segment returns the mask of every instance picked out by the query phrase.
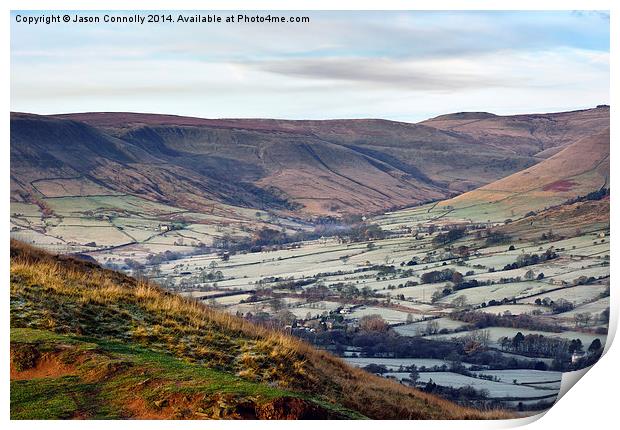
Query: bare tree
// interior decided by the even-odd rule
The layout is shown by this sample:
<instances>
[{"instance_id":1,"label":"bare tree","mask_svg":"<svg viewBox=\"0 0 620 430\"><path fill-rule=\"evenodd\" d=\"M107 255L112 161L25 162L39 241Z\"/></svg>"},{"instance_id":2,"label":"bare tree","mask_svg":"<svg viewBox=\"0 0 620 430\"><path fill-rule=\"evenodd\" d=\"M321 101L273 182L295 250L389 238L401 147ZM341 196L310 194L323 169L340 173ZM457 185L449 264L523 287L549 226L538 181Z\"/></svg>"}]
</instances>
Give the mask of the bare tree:
<instances>
[{"instance_id":1,"label":"bare tree","mask_svg":"<svg viewBox=\"0 0 620 430\"><path fill-rule=\"evenodd\" d=\"M433 335L438 333L439 329L439 324L436 320L431 320L427 322L426 329L426 333L429 335Z\"/></svg>"}]
</instances>

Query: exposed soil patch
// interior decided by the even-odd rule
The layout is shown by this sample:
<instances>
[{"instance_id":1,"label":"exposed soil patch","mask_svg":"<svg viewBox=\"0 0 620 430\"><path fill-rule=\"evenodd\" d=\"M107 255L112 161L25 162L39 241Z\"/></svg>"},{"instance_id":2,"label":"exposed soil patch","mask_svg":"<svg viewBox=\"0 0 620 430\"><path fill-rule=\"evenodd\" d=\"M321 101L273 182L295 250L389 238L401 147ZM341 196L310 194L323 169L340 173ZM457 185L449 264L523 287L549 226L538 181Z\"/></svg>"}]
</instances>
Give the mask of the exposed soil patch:
<instances>
[{"instance_id":1,"label":"exposed soil patch","mask_svg":"<svg viewBox=\"0 0 620 430\"><path fill-rule=\"evenodd\" d=\"M76 375L76 367L72 364L63 363L57 355L52 353L46 353L36 358L31 367L25 367L17 364L15 352L11 350L10 380L28 380L36 378L53 378L72 375Z\"/></svg>"}]
</instances>

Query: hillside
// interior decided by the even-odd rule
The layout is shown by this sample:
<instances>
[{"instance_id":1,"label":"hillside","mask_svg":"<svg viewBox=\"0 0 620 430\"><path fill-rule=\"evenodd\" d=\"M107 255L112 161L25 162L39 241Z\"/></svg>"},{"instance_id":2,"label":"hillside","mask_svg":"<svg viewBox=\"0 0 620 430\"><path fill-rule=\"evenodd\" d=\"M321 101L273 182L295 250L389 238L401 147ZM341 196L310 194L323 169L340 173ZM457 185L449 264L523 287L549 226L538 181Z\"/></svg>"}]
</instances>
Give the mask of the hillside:
<instances>
[{"instance_id":1,"label":"hillside","mask_svg":"<svg viewBox=\"0 0 620 430\"><path fill-rule=\"evenodd\" d=\"M609 126L609 106L600 106L594 109L566 112L542 114L532 114L501 116L483 112L467 112L444 115L424 121L421 123L441 130L460 133L490 145L497 145L523 155L532 155L542 158L547 158L572 142L603 130Z\"/></svg>"},{"instance_id":2,"label":"hillside","mask_svg":"<svg viewBox=\"0 0 620 430\"><path fill-rule=\"evenodd\" d=\"M44 253L17 242L11 242L11 417L16 419L87 418L345 418L408 419L507 418L505 413L475 411L350 367L340 360L286 335L255 326L245 321L164 291L155 286L100 267L94 264Z\"/></svg>"},{"instance_id":3,"label":"hillside","mask_svg":"<svg viewBox=\"0 0 620 430\"><path fill-rule=\"evenodd\" d=\"M554 151L586 133L601 130L608 126L608 110L598 109L549 116L563 132L546 131L543 143L537 143L540 133L510 132L510 138L490 138L497 124L481 122L475 133L465 126L454 127L439 119L416 124L379 120L290 121L262 119L206 119L135 113L88 113L48 116L15 113L11 114L11 196L16 201L31 202L36 199L97 195L126 194L189 210L200 211L215 204L261 209L302 216L372 213L444 198L476 188L533 165ZM541 116L521 116L515 129L540 128ZM494 117L513 124L513 117Z\"/></svg>"},{"instance_id":4,"label":"hillside","mask_svg":"<svg viewBox=\"0 0 620 430\"><path fill-rule=\"evenodd\" d=\"M175 162L166 162L162 157L174 157L178 154L166 150L158 151L121 140L85 123L27 114L11 114L11 196L18 201L29 201L29 195L45 198L102 195L129 194L168 204L178 204L187 208L203 208L214 201L251 207L281 209L289 207L286 201L237 177L236 182L210 172L209 164L220 163L218 156L208 160L194 160L202 167L192 170L190 161L179 159ZM239 164L240 172L250 172L256 169Z\"/></svg>"},{"instance_id":5,"label":"hillside","mask_svg":"<svg viewBox=\"0 0 620 430\"><path fill-rule=\"evenodd\" d=\"M137 130L160 134L162 127L173 128L177 134L190 127L204 129L216 129L223 134L227 133L234 134L244 130L253 139L265 133L272 134L265 139L270 142L276 133L286 138L312 138L346 149L348 157L361 157L388 174L418 179L424 183L433 185L443 192L458 192L467 190L501 177L501 168L516 171L535 163L537 159L530 157L523 157L501 147L484 144L462 134L444 131L424 125L375 119L309 121L305 120L249 119L205 119L146 114L122 113L85 113L81 114L58 115L58 117L84 121L94 126L103 128L112 134L123 138ZM178 137L174 136L166 144L176 145ZM268 153L276 147L271 146L261 148ZM196 142L199 146L204 147L206 142ZM446 165L453 166L448 172Z\"/></svg>"},{"instance_id":6,"label":"hillside","mask_svg":"<svg viewBox=\"0 0 620 430\"><path fill-rule=\"evenodd\" d=\"M517 237L521 240L540 238L542 234L552 231L556 235L570 237L591 232L596 233L609 228L609 212L610 208L609 197L599 200L578 202L555 206L497 228L495 230L513 237Z\"/></svg>"},{"instance_id":7,"label":"hillside","mask_svg":"<svg viewBox=\"0 0 620 430\"><path fill-rule=\"evenodd\" d=\"M609 165L610 141L609 129L584 137L569 145L553 156L529 168L477 189L437 204L437 209L448 208L451 212L476 213L484 220L486 216L496 221L522 216L531 211L535 211L563 203L570 199L585 195L602 187L609 186Z\"/></svg>"}]
</instances>

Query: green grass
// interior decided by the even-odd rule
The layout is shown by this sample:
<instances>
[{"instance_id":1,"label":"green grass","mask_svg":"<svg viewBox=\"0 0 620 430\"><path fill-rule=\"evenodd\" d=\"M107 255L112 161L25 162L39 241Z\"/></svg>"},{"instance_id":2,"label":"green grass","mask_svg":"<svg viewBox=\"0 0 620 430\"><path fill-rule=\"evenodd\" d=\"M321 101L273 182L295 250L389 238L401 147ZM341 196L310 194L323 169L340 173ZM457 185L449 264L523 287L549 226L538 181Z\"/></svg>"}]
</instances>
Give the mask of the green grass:
<instances>
[{"instance_id":1,"label":"green grass","mask_svg":"<svg viewBox=\"0 0 620 430\"><path fill-rule=\"evenodd\" d=\"M71 337L58 334L47 330L43 330L26 328L10 328L10 343L35 343L58 342L76 343L76 341Z\"/></svg>"},{"instance_id":2,"label":"green grass","mask_svg":"<svg viewBox=\"0 0 620 430\"><path fill-rule=\"evenodd\" d=\"M60 378L43 378L25 381L12 381L11 386L11 419L63 419L72 418L80 409L79 401L85 399L93 388L91 384L81 384L78 377L62 377Z\"/></svg>"},{"instance_id":3,"label":"green grass","mask_svg":"<svg viewBox=\"0 0 620 430\"><path fill-rule=\"evenodd\" d=\"M79 418L100 419L116 419L123 418L123 413L116 406L106 402L98 384L81 382L79 377L73 376L66 376L58 378L42 378L11 382L11 405L10 418L16 420L42 420ZM114 396L111 392L109 397Z\"/></svg>"},{"instance_id":4,"label":"green grass","mask_svg":"<svg viewBox=\"0 0 620 430\"><path fill-rule=\"evenodd\" d=\"M259 396L268 399L285 396L296 396L294 392L274 388L268 385L253 383L237 377L231 374L178 359L168 354L154 351L137 346L102 340L86 339L90 341L96 341L99 349L106 353L111 353L120 359L128 361L134 365L155 370L159 378L174 380L181 383L190 384L184 388L186 392L197 390L207 394L216 393L234 393L249 396Z\"/></svg>"},{"instance_id":5,"label":"green grass","mask_svg":"<svg viewBox=\"0 0 620 430\"><path fill-rule=\"evenodd\" d=\"M61 335L45 330L22 328L12 328L11 333L11 343L13 348L26 345L45 352L62 350L60 360L67 362L79 362L75 375L11 381L11 419L64 419L78 417L97 419L111 419L126 417L128 412L123 410L123 401L137 394L149 405L155 408L158 403L175 395L193 396L204 395L206 399L218 397L220 407L232 410L237 403L251 401L260 404L282 397L294 397L312 402L336 414L351 418L365 418L361 414L303 394L245 380L232 374L185 361L164 353L133 345L87 337ZM158 381L152 386L143 383L150 380Z\"/></svg>"}]
</instances>

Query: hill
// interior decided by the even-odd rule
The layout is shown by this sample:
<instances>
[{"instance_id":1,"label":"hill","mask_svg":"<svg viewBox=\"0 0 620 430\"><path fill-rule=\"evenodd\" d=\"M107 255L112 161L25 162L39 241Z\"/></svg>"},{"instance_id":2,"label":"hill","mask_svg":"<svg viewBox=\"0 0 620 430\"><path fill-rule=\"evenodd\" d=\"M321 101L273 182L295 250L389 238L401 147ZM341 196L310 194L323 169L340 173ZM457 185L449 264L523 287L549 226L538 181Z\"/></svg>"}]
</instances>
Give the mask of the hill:
<instances>
[{"instance_id":1,"label":"hill","mask_svg":"<svg viewBox=\"0 0 620 430\"><path fill-rule=\"evenodd\" d=\"M547 158L578 139L583 138L609 127L609 106L603 105L593 109L555 113L500 116L484 112L466 112L439 116L420 123L445 131L461 133L481 142L511 150L519 154Z\"/></svg>"},{"instance_id":2,"label":"hill","mask_svg":"<svg viewBox=\"0 0 620 430\"><path fill-rule=\"evenodd\" d=\"M119 139L85 123L27 114L11 114L11 197L18 201L30 201L32 195L42 198L57 197L129 194L168 204L176 204L188 208L203 208L214 201L258 208L286 209L290 204L267 190L258 188L237 175L235 181L217 175L210 171L209 166L220 161L217 156L207 160L195 160L191 162L164 148L145 147ZM254 172L256 168L240 164L236 167L242 172ZM167 162L164 157L169 157L177 162ZM196 164L200 166L194 170L190 167Z\"/></svg>"},{"instance_id":3,"label":"hill","mask_svg":"<svg viewBox=\"0 0 620 430\"><path fill-rule=\"evenodd\" d=\"M560 205L547 209L494 229L511 237L517 237L521 240L538 239L544 234L551 232L558 237L573 237L588 233L598 234L601 230L609 229L609 197L598 200L590 200Z\"/></svg>"},{"instance_id":4,"label":"hill","mask_svg":"<svg viewBox=\"0 0 620 430\"><path fill-rule=\"evenodd\" d=\"M569 145L553 156L529 168L472 191L463 194L452 199L441 202L436 205L437 209L446 208L452 212L459 212L464 215L476 213L480 220L492 219L498 222L508 218L520 217L530 212L561 204L567 201L600 189L609 185L609 165L610 141L609 128L601 132L584 137Z\"/></svg>"},{"instance_id":5,"label":"hill","mask_svg":"<svg viewBox=\"0 0 620 430\"><path fill-rule=\"evenodd\" d=\"M289 336L253 325L244 320L216 311L196 302L166 292L155 286L100 267L93 263L47 254L17 242L11 242L11 417L15 419L99 418L339 418L422 419L507 418L506 414L496 411L482 412L465 408L405 386L350 367L340 360Z\"/></svg>"},{"instance_id":6,"label":"hill","mask_svg":"<svg viewBox=\"0 0 620 430\"><path fill-rule=\"evenodd\" d=\"M486 184L535 164L554 150L581 136L585 131L600 130L608 126L608 110L599 108L580 112L550 115L564 132L548 132L543 143L535 143L538 134L510 132L510 139L490 139L497 125L481 121L476 134L462 125L453 130L450 116L415 124L373 119L356 120L292 121L264 119L207 119L136 113L87 113L47 116L15 113L11 114L11 196L17 201L73 196L127 194L190 210L200 210L215 203L307 216L372 213L445 198ZM521 116L515 129L540 128L541 116ZM512 117L492 116L489 120L515 123Z\"/></svg>"}]
</instances>

